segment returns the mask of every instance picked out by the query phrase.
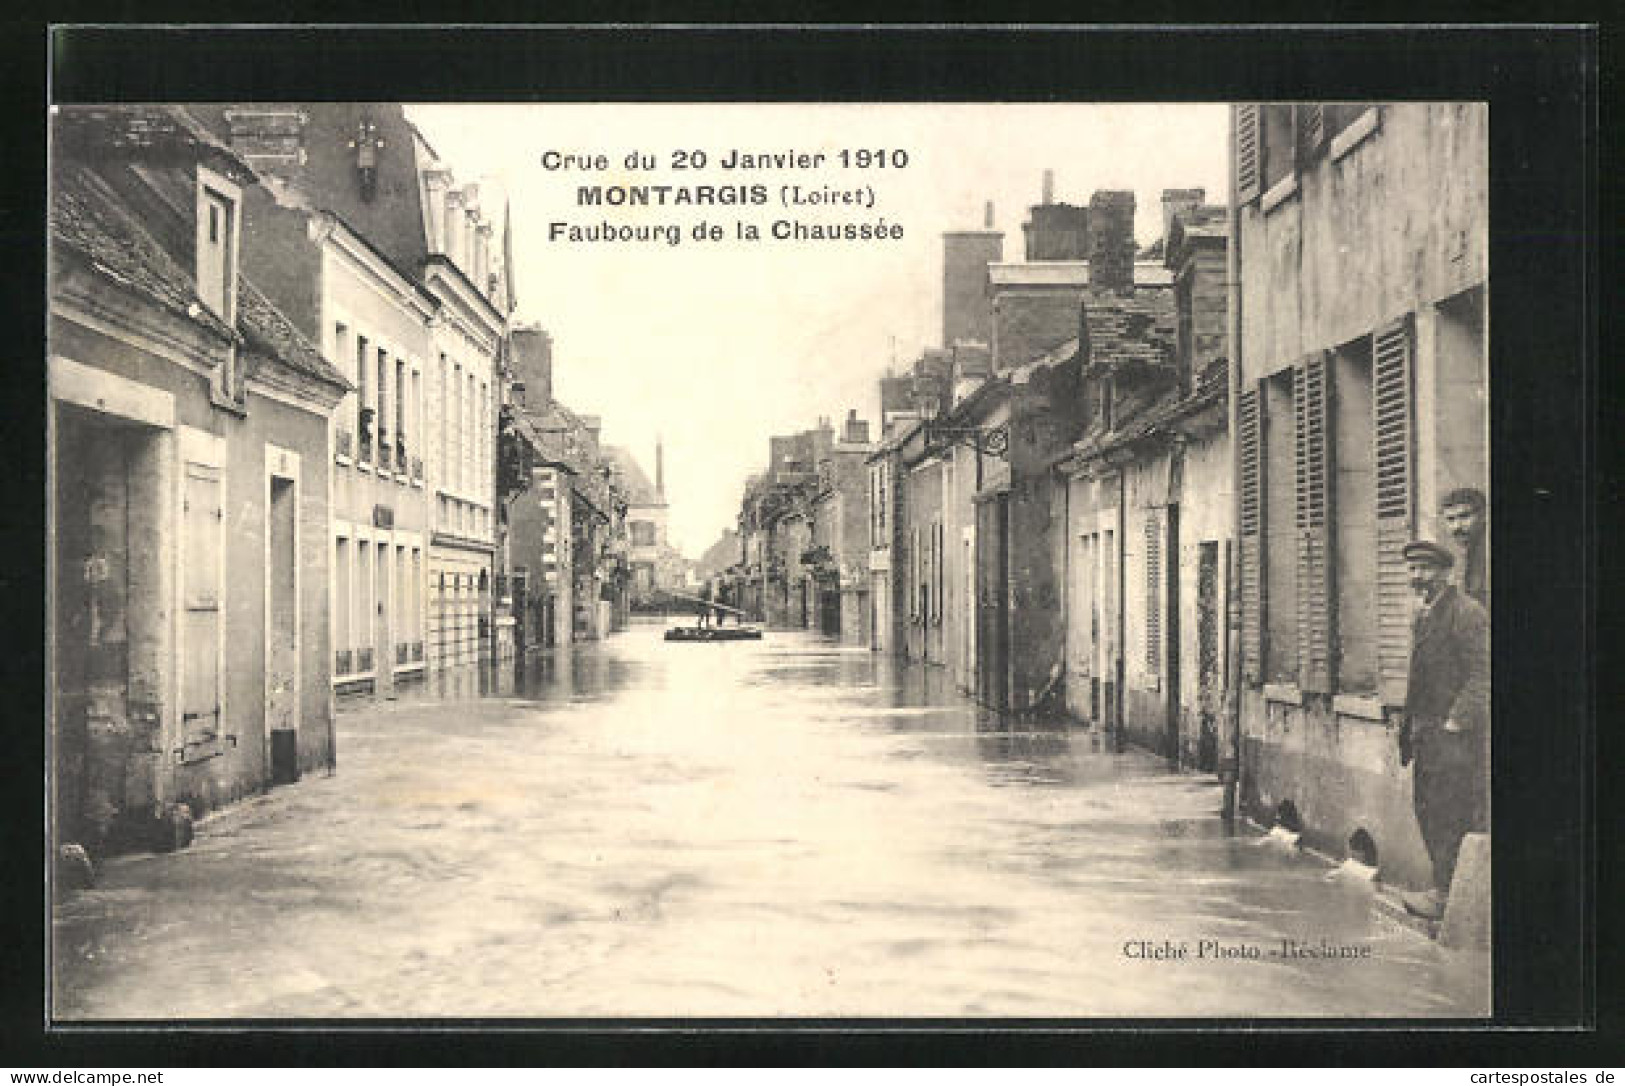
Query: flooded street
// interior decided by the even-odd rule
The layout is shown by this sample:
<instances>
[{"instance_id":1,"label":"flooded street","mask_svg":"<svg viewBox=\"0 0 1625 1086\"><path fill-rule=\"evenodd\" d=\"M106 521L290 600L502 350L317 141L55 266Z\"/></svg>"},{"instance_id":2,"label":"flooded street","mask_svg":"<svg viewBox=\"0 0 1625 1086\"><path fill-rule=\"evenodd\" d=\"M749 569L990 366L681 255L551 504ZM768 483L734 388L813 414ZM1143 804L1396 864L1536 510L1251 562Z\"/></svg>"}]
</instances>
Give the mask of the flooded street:
<instances>
[{"instance_id":1,"label":"flooded street","mask_svg":"<svg viewBox=\"0 0 1625 1086\"><path fill-rule=\"evenodd\" d=\"M398 701L340 703L337 775L311 777L211 817L185 852L111 860L95 886L57 908L54 1010L58 1018L740 1016L1466 1016L1488 1011L1480 959L1444 950L1372 909L1372 890L1247 831L1227 834L1213 778L1174 774L1150 755L1104 753L1090 732L1000 724L953 693L945 675L805 634L771 633L760 643L666 645L646 622L606 642L533 662L527 674L484 691L477 675L403 692ZM1349 958L1284 954L1283 941L1348 949Z\"/></svg>"}]
</instances>

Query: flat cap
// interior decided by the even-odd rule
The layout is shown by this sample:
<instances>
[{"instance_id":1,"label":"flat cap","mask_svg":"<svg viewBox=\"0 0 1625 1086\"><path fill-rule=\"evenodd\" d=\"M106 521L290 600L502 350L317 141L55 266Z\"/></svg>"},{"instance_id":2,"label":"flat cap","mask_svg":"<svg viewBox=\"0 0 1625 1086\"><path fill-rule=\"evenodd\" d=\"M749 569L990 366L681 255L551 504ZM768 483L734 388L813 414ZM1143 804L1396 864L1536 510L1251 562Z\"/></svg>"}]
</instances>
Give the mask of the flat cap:
<instances>
[{"instance_id":1,"label":"flat cap","mask_svg":"<svg viewBox=\"0 0 1625 1086\"><path fill-rule=\"evenodd\" d=\"M1444 509L1454 506L1465 505L1470 507L1476 512L1482 512L1486 506L1486 498L1482 491L1471 487L1462 487L1451 490L1439 503L1440 509Z\"/></svg>"},{"instance_id":2,"label":"flat cap","mask_svg":"<svg viewBox=\"0 0 1625 1086\"><path fill-rule=\"evenodd\" d=\"M1428 540L1414 540L1405 545L1402 552L1404 558L1408 561L1426 561L1443 568L1448 569L1454 565L1454 556L1447 548Z\"/></svg>"}]
</instances>

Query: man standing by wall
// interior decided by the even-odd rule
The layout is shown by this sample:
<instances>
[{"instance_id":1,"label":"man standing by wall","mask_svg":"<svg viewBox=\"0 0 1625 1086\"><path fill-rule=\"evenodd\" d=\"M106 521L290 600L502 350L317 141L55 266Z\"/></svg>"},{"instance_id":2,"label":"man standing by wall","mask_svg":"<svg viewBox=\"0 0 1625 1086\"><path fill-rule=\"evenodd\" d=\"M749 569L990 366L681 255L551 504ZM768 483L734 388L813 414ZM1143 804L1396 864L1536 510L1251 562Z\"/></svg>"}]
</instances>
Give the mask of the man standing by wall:
<instances>
[{"instance_id":1,"label":"man standing by wall","mask_svg":"<svg viewBox=\"0 0 1625 1086\"><path fill-rule=\"evenodd\" d=\"M1486 499L1482 492L1474 488L1458 488L1445 496L1440 505L1441 517L1460 551L1462 563L1461 589L1488 612L1489 602L1485 548L1486 522Z\"/></svg>"},{"instance_id":2,"label":"man standing by wall","mask_svg":"<svg viewBox=\"0 0 1625 1086\"><path fill-rule=\"evenodd\" d=\"M1454 558L1446 548L1430 541L1413 541L1403 548L1411 585L1423 601L1414 625L1404 723L1400 733L1401 764L1412 764L1414 809L1434 871L1434 887L1423 893L1406 895L1405 904L1412 913L1432 919L1442 915L1463 836L1487 830L1489 779L1489 620L1483 608L1448 581Z\"/></svg>"}]
</instances>

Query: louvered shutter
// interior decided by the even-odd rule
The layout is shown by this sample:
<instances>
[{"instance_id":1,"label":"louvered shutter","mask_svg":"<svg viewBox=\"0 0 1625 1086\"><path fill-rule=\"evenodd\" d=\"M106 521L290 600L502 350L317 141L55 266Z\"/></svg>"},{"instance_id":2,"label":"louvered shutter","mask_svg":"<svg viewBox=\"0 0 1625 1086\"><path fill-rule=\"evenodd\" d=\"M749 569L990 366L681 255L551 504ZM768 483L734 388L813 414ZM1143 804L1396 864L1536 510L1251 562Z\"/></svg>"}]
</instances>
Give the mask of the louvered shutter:
<instances>
[{"instance_id":1,"label":"louvered shutter","mask_svg":"<svg viewBox=\"0 0 1625 1086\"><path fill-rule=\"evenodd\" d=\"M1332 687L1330 574L1329 569L1330 497L1329 399L1328 356L1322 353L1304 360L1294 370L1295 445L1299 672L1299 686L1304 692L1329 693Z\"/></svg>"},{"instance_id":2,"label":"louvered shutter","mask_svg":"<svg viewBox=\"0 0 1625 1086\"><path fill-rule=\"evenodd\" d=\"M1255 685L1262 681L1263 645L1263 461L1260 395L1256 387L1239 393L1237 404L1238 439L1240 446L1240 589L1242 608L1241 651L1244 676L1247 682Z\"/></svg>"},{"instance_id":3,"label":"louvered shutter","mask_svg":"<svg viewBox=\"0 0 1625 1086\"><path fill-rule=\"evenodd\" d=\"M1150 675L1161 675L1161 610L1160 605L1161 553L1160 527L1156 513L1148 513L1144 526L1145 544L1145 657L1147 670Z\"/></svg>"},{"instance_id":4,"label":"louvered shutter","mask_svg":"<svg viewBox=\"0 0 1625 1086\"><path fill-rule=\"evenodd\" d=\"M1326 106L1322 103L1303 103L1295 106L1295 119L1299 142L1298 149L1298 159L1300 163L1306 164L1312 161L1324 145L1326 133Z\"/></svg>"},{"instance_id":5,"label":"louvered shutter","mask_svg":"<svg viewBox=\"0 0 1625 1086\"><path fill-rule=\"evenodd\" d=\"M1233 180L1237 205L1244 205L1257 198L1261 190L1261 107L1255 103L1235 106L1235 144L1233 154L1235 175Z\"/></svg>"},{"instance_id":6,"label":"louvered shutter","mask_svg":"<svg viewBox=\"0 0 1625 1086\"><path fill-rule=\"evenodd\" d=\"M220 575L220 548L222 508L220 472L215 468L188 462L184 474L183 513L184 532L182 654L182 746L179 760L189 763L220 754L221 712L219 656L221 624Z\"/></svg>"},{"instance_id":7,"label":"louvered shutter","mask_svg":"<svg viewBox=\"0 0 1625 1086\"><path fill-rule=\"evenodd\" d=\"M1414 433L1412 397L1413 337L1408 317L1376 333L1374 345L1373 397L1376 483L1377 567L1377 663L1379 691L1385 704L1400 705L1405 701L1410 644L1411 595L1403 550L1413 531L1414 483Z\"/></svg>"}]
</instances>

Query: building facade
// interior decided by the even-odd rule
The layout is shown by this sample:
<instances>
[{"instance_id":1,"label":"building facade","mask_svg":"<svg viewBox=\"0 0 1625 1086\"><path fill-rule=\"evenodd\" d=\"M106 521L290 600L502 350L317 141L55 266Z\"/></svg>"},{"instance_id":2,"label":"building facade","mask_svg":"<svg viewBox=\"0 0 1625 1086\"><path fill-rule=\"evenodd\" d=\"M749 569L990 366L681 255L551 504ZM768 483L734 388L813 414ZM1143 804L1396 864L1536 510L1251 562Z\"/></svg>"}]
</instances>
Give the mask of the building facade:
<instances>
[{"instance_id":1,"label":"building facade","mask_svg":"<svg viewBox=\"0 0 1625 1086\"><path fill-rule=\"evenodd\" d=\"M1439 498L1458 486L1489 492L1486 329L1488 116L1483 104L1306 104L1234 106L1231 151L1236 222L1234 314L1238 371L1234 430L1239 446L1240 737L1242 803L1257 816L1299 829L1310 843L1378 865L1390 881L1426 885L1428 867L1411 808L1409 774L1398 762L1395 733L1405 693L1412 601L1400 548L1413 536L1447 540L1437 516Z\"/></svg>"},{"instance_id":2,"label":"building facade","mask_svg":"<svg viewBox=\"0 0 1625 1086\"><path fill-rule=\"evenodd\" d=\"M1172 286L1137 287L1130 291L1090 288L1083 307L1083 387L1086 429L1061 468L1068 479L1067 708L1125 742L1161 753L1177 766L1211 772L1219 770L1225 702L1232 508L1227 420L1225 209L1203 205L1201 190L1172 190L1163 197L1165 234L1155 245L1172 273Z\"/></svg>"},{"instance_id":3,"label":"building facade","mask_svg":"<svg viewBox=\"0 0 1625 1086\"><path fill-rule=\"evenodd\" d=\"M158 107L65 108L53 114L48 359L47 644L53 845L81 844L94 856L127 847L184 845L189 817L334 761L329 600L329 414L349 388L345 380L251 278L240 255L257 240L244 227L244 204L261 186L254 169L186 110Z\"/></svg>"}]
</instances>

